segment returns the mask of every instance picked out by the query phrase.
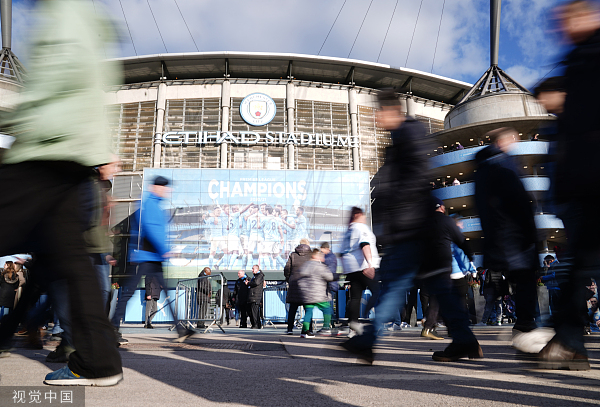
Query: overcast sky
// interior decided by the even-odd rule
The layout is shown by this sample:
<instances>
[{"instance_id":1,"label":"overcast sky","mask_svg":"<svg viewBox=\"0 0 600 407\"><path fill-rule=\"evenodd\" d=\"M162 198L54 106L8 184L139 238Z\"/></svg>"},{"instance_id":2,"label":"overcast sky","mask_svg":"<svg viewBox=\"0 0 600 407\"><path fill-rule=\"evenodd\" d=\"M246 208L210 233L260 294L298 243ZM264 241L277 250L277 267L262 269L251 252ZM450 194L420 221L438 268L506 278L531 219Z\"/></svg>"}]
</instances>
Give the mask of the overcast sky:
<instances>
[{"instance_id":1,"label":"overcast sky","mask_svg":"<svg viewBox=\"0 0 600 407\"><path fill-rule=\"evenodd\" d=\"M244 0L80 0L94 2L97 7L103 5L120 28L122 40L118 57L172 52L219 51L252 51L312 54L324 55L384 63L396 67L406 67L474 83L489 66L489 0ZM527 87L532 86L554 66L565 49L547 22L551 8L564 0L503 0L499 66ZM27 63L26 39L28 28L31 24L28 11L34 5L34 0L13 0L13 51ZM123 15L123 10L130 29L135 51ZM163 45L156 23L164 40ZM387 40L383 42L389 25Z\"/></svg>"}]
</instances>

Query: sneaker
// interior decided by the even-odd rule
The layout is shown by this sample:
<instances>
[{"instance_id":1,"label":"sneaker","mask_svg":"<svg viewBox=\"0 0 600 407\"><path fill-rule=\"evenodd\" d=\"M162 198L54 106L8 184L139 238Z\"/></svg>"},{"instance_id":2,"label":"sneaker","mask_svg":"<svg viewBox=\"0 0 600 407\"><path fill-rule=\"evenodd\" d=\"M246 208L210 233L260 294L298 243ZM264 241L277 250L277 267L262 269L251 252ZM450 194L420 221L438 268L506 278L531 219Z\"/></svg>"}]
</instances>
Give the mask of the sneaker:
<instances>
[{"instance_id":1,"label":"sneaker","mask_svg":"<svg viewBox=\"0 0 600 407\"><path fill-rule=\"evenodd\" d=\"M129 342L127 339L123 338L122 333L119 331L115 331L117 348L118 347L122 346L120 345L128 344Z\"/></svg>"},{"instance_id":2,"label":"sneaker","mask_svg":"<svg viewBox=\"0 0 600 407\"><path fill-rule=\"evenodd\" d=\"M435 329L426 329L424 328L421 332L420 336L423 337L425 337L434 340L443 340L444 338L438 335Z\"/></svg>"},{"instance_id":3,"label":"sneaker","mask_svg":"<svg viewBox=\"0 0 600 407\"><path fill-rule=\"evenodd\" d=\"M313 338L315 337L314 333L308 332L303 332L305 333L301 333L300 337L303 338Z\"/></svg>"},{"instance_id":4,"label":"sneaker","mask_svg":"<svg viewBox=\"0 0 600 407\"><path fill-rule=\"evenodd\" d=\"M354 331L359 335L362 335L364 327L363 324L356 322L350 322L349 324L349 328Z\"/></svg>"},{"instance_id":5,"label":"sneaker","mask_svg":"<svg viewBox=\"0 0 600 407\"><path fill-rule=\"evenodd\" d=\"M0 358L3 358L8 357L12 354L11 353L10 351L6 351L2 350L4 351L0 351Z\"/></svg>"},{"instance_id":6,"label":"sneaker","mask_svg":"<svg viewBox=\"0 0 600 407\"><path fill-rule=\"evenodd\" d=\"M432 359L436 361L447 362L451 362L456 361L462 358L467 357L470 359L474 359L483 358L483 354L481 349L477 341L469 344L458 344L452 343L443 351L437 351L432 355Z\"/></svg>"},{"instance_id":7,"label":"sneaker","mask_svg":"<svg viewBox=\"0 0 600 407\"><path fill-rule=\"evenodd\" d=\"M196 331L190 329L186 329L186 330L179 331L179 336L176 340L175 338L175 342L180 343L182 343L191 337L195 334L196 334Z\"/></svg>"},{"instance_id":8,"label":"sneaker","mask_svg":"<svg viewBox=\"0 0 600 407\"><path fill-rule=\"evenodd\" d=\"M550 341L554 337L555 333L554 328L543 327L545 328L540 328L527 332L523 332L513 329L512 346L514 348L521 352L535 354L539 353Z\"/></svg>"},{"instance_id":9,"label":"sneaker","mask_svg":"<svg viewBox=\"0 0 600 407\"><path fill-rule=\"evenodd\" d=\"M64 345L66 346L59 345L56 349L48 354L46 358L46 362L53 363L63 363L68 362L70 354L76 350L70 346Z\"/></svg>"},{"instance_id":10,"label":"sneaker","mask_svg":"<svg viewBox=\"0 0 600 407\"><path fill-rule=\"evenodd\" d=\"M293 335L293 330L288 329L286 332L287 335Z\"/></svg>"},{"instance_id":11,"label":"sneaker","mask_svg":"<svg viewBox=\"0 0 600 407\"><path fill-rule=\"evenodd\" d=\"M317 335L324 336L332 336L332 330L330 329L320 329L317 333Z\"/></svg>"},{"instance_id":12,"label":"sneaker","mask_svg":"<svg viewBox=\"0 0 600 407\"><path fill-rule=\"evenodd\" d=\"M400 324L400 328L410 328L410 324L405 322L403 322Z\"/></svg>"},{"instance_id":13,"label":"sneaker","mask_svg":"<svg viewBox=\"0 0 600 407\"><path fill-rule=\"evenodd\" d=\"M564 345L559 341L554 338L538 353L539 365L539 369L564 370L590 370L590 366L588 356L580 353Z\"/></svg>"},{"instance_id":14,"label":"sneaker","mask_svg":"<svg viewBox=\"0 0 600 407\"><path fill-rule=\"evenodd\" d=\"M94 378L88 379L74 373L70 370L68 366L64 366L64 367L56 371L47 374L43 383L50 385L74 386L78 385L85 386L98 386L103 387L116 385L124 378L122 373L113 376L98 378Z\"/></svg>"}]
</instances>

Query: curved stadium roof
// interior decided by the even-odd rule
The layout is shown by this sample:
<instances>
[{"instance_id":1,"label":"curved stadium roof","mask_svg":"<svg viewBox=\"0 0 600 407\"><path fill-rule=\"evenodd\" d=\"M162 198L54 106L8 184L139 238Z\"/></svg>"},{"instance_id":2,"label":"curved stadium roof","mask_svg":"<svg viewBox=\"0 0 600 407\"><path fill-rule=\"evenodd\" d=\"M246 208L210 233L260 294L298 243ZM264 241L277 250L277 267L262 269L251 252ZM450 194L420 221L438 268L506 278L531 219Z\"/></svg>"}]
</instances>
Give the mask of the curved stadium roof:
<instances>
[{"instance_id":1,"label":"curved stadium roof","mask_svg":"<svg viewBox=\"0 0 600 407\"><path fill-rule=\"evenodd\" d=\"M205 79L224 78L227 74L231 78L274 79L286 79L291 76L296 80L301 80L328 83L337 83L378 89L392 87L403 93L411 91L416 96L449 104L457 104L473 85L464 82L407 68L394 68L388 65L350 59L286 53L238 52L173 53L121 58L117 60L123 63L125 84L131 84L158 81L163 74L168 80Z\"/></svg>"}]
</instances>

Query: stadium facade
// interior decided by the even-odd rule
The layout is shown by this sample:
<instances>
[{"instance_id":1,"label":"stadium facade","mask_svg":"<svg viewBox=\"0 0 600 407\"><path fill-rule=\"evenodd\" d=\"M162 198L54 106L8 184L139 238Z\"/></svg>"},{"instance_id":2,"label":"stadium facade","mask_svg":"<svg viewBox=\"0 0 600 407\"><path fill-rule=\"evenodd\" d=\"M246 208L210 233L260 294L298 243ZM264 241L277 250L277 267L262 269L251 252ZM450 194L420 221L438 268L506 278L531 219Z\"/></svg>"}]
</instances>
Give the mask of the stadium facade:
<instances>
[{"instance_id":1,"label":"stadium facade","mask_svg":"<svg viewBox=\"0 0 600 407\"><path fill-rule=\"evenodd\" d=\"M269 204L294 214L298 206L303 206L308 223L306 237L315 242L328 238L336 246L341 240L347 209L353 205L362 205L369 211L369 180L383 164L385 148L390 144L389 133L377 126L375 116L377 88L392 87L398 89L410 115L422 122L430 134L444 129L444 117L470 88L470 84L414 70L355 60L295 54L218 52L155 55L119 59L124 67L124 85L110 91L108 108L115 151L123 160L123 172L116 177L113 189L114 206L111 212L111 225L116 226L117 235L127 235L127 220L138 204L144 183L144 172L197 169L196 174L217 174L211 193L219 192L219 199L210 198L207 191L198 191L199 197L172 203L172 209L179 208L175 220L189 212L204 212L205 218L211 218L213 209L229 203L220 195L225 183L254 179L258 182L265 177L277 184L277 177L266 175L281 172L291 179L297 174L317 171L325 177L306 187L320 196L311 201L273 199ZM170 266L188 264L189 273L173 272L171 278L197 275L198 268L208 264L210 252L209 232L198 231L196 235L176 233L172 239L197 239L199 249L184 248L179 240L177 259L172 260ZM364 193L339 184L353 178L367 185L365 202ZM221 259L220 269L224 269L221 250L213 246L217 252L210 261L213 266ZM253 199L232 202L238 212ZM281 279L281 267L277 266L271 279ZM233 263L234 270L241 266L241 246L238 263ZM125 243L117 243L117 249L125 250ZM324 218L334 219L333 223L324 224ZM253 262L260 256L257 247ZM335 180L331 178L336 171L340 174ZM177 178L182 172L171 172Z\"/></svg>"}]
</instances>

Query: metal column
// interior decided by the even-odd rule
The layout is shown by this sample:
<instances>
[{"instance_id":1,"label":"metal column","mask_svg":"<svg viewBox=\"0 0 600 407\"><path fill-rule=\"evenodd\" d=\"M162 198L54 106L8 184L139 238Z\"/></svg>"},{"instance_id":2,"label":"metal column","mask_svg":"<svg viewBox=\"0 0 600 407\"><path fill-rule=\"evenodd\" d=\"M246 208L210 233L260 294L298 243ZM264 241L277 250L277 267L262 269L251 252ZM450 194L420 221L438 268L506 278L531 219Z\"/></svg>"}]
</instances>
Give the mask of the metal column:
<instances>
[{"instance_id":1,"label":"metal column","mask_svg":"<svg viewBox=\"0 0 600 407\"><path fill-rule=\"evenodd\" d=\"M351 135L352 139L358 138L358 107L356 97L357 97L355 88L350 88L348 91L349 104L349 108L351 127ZM360 170L360 164L359 151L358 147L352 147L353 170L358 171Z\"/></svg>"},{"instance_id":2,"label":"metal column","mask_svg":"<svg viewBox=\"0 0 600 407\"><path fill-rule=\"evenodd\" d=\"M499 40L500 30L501 0L490 0L490 53L491 65L498 65Z\"/></svg>"},{"instance_id":3,"label":"metal column","mask_svg":"<svg viewBox=\"0 0 600 407\"><path fill-rule=\"evenodd\" d=\"M12 0L0 0L1 25L2 39L2 48L11 49L12 22Z\"/></svg>"},{"instance_id":4,"label":"metal column","mask_svg":"<svg viewBox=\"0 0 600 407\"><path fill-rule=\"evenodd\" d=\"M156 114L156 122L154 142L154 147L153 168L160 168L162 147L162 137L164 124L164 120L166 105L166 99L167 85L164 83L160 83L158 87L157 97Z\"/></svg>"},{"instance_id":5,"label":"metal column","mask_svg":"<svg viewBox=\"0 0 600 407\"><path fill-rule=\"evenodd\" d=\"M229 132L229 116L231 105L231 99L230 82L226 79L222 84L221 105L222 109L221 124L221 132ZM224 169L228 168L228 147L227 143L223 142L220 146L220 168Z\"/></svg>"},{"instance_id":6,"label":"metal column","mask_svg":"<svg viewBox=\"0 0 600 407\"><path fill-rule=\"evenodd\" d=\"M288 133L294 133L295 129L295 123L294 119L295 115L295 86L291 81L286 84L286 97L287 113ZM288 169L295 169L295 148L293 144L289 144L287 147L288 161Z\"/></svg>"},{"instance_id":7,"label":"metal column","mask_svg":"<svg viewBox=\"0 0 600 407\"><path fill-rule=\"evenodd\" d=\"M406 116L415 117L415 105L416 103L413 98L412 95L408 95L406 99Z\"/></svg>"}]
</instances>

